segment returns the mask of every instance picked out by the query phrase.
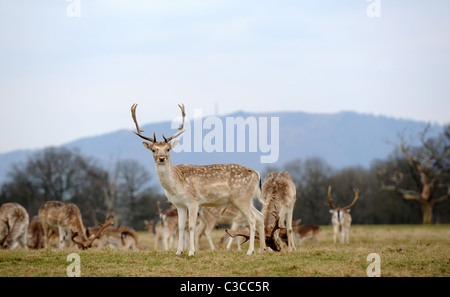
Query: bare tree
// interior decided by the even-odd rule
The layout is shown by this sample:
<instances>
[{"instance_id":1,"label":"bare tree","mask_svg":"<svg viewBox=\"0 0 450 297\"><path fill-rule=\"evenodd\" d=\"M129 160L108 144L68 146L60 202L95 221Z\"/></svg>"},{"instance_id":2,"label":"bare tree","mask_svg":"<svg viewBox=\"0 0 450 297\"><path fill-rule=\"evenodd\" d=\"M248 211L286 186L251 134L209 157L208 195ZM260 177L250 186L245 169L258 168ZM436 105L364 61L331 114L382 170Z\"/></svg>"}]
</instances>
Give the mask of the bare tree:
<instances>
[{"instance_id":1,"label":"bare tree","mask_svg":"<svg viewBox=\"0 0 450 297\"><path fill-rule=\"evenodd\" d=\"M450 198L450 183L449 179L450 163L450 125L448 125L442 134L437 137L425 138L429 128L428 125L420 135L421 146L417 147L413 147L406 141L404 136L400 136L400 143L397 147L398 151L405 157L409 165L409 169L414 181L414 185L404 188L404 181L405 173L398 170L392 173L382 170L379 171L379 177L381 181L381 187L385 190L394 191L403 197L404 199L416 201L420 204L422 212L423 224L432 224L433 210L436 205Z\"/></svg>"}]
</instances>

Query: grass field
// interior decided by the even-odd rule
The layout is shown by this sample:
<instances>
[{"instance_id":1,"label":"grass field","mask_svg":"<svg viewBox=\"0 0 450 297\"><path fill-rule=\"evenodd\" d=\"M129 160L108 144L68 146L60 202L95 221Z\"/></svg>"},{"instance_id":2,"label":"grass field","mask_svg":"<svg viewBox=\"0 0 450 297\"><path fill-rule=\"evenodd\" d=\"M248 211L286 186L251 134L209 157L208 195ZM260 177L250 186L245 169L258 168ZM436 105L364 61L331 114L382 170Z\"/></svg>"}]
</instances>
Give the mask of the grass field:
<instances>
[{"instance_id":1,"label":"grass field","mask_svg":"<svg viewBox=\"0 0 450 297\"><path fill-rule=\"evenodd\" d=\"M419 225L385 225L359 226L351 226L349 245L334 244L332 240L332 231L330 226L322 226L321 243L306 242L297 248L295 252L267 252L263 254L245 255L248 245L244 244L242 252L237 250L235 245L230 252L222 245L217 244L218 250L210 251L205 238L201 238L200 249L194 257L188 257L187 252L180 256L175 256L175 250L163 251L153 249L153 238L146 232L140 232L140 245L145 249L138 251L124 251L107 249L73 250L0 250L0 277L37 276L67 276L66 269L71 262L66 257L73 252L80 254L81 275L86 277L103 276L162 276L166 277L179 276L205 277L218 276L294 277L303 276L354 276L365 277L368 265L367 256L371 253L377 253L380 257L381 277L423 276L422 277L450 276L450 225L442 225L425 226ZM215 230L213 236L215 242L219 242L220 237L224 234L224 230Z\"/></svg>"}]
</instances>

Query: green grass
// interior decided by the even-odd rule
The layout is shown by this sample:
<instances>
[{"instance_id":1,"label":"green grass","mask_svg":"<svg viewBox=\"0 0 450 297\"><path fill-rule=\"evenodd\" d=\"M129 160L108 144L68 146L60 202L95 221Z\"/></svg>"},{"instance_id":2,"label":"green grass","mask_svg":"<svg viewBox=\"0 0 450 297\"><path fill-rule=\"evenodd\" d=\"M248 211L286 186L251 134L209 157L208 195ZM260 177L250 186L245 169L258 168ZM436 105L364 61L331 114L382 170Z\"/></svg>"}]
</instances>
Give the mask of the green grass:
<instances>
[{"instance_id":1,"label":"green grass","mask_svg":"<svg viewBox=\"0 0 450 297\"><path fill-rule=\"evenodd\" d=\"M107 249L73 250L57 250L53 249L37 250L0 250L0 276L66 276L66 269L71 262L67 262L67 255L73 252L80 254L81 268L81 275L87 277L100 276L162 276L166 277L177 276L267 276L271 277L324 276L366 276L366 269L369 264L366 260L368 253L378 253L381 258L381 276L389 277L410 276L441 276L450 277L450 225L423 226L419 225L374 225L372 226L351 226L349 245L334 244L332 240L332 231L329 225L322 227L321 242L317 244L312 242L306 242L297 248L295 252L267 252L263 254L245 255L248 244L243 245L243 251L237 251L234 245L231 251L226 251L224 245L216 244L217 250L211 252L205 238L201 238L200 249L194 257L188 257L186 252L181 256L175 256L175 250L165 251L153 250L153 238L146 232L139 232L140 244L144 249L137 251L124 251ZM224 230L215 230L213 236L216 243L224 233Z\"/></svg>"}]
</instances>

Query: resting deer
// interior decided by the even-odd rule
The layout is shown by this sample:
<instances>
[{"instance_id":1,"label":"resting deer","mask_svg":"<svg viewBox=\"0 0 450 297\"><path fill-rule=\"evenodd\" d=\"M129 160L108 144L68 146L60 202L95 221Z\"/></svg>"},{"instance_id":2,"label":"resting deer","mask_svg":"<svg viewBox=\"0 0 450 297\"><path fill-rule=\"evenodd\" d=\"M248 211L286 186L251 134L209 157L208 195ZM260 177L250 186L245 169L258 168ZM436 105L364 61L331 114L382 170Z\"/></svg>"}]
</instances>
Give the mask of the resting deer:
<instances>
[{"instance_id":1,"label":"resting deer","mask_svg":"<svg viewBox=\"0 0 450 297\"><path fill-rule=\"evenodd\" d=\"M331 209L330 212L332 215L332 219L333 229L334 233L333 238L334 243L336 244L336 240L339 233L340 243L344 243L345 238L346 243L349 243L349 230L351 225L352 219L350 213L350 207L354 206L359 196L359 190L354 188L354 198L353 202L349 205L345 207L341 208L340 206L336 207L333 202L331 195L331 186L329 186L328 191L328 199L329 205Z\"/></svg>"},{"instance_id":2,"label":"resting deer","mask_svg":"<svg viewBox=\"0 0 450 297\"><path fill-rule=\"evenodd\" d=\"M310 239L317 243L320 242L320 234L321 230L320 227L321 226L309 224L311 225L305 225L297 226L293 229L296 234L297 239L300 244L304 241Z\"/></svg>"},{"instance_id":3,"label":"resting deer","mask_svg":"<svg viewBox=\"0 0 450 297\"><path fill-rule=\"evenodd\" d=\"M296 199L296 188L288 172L272 172L267 177L262 188L262 194L264 202L262 212L264 217L265 239L266 245L275 251L281 251L282 246L280 238L276 233L279 228L281 232L286 232L287 234L288 250L291 251L295 250L294 234L293 232L292 219L294 206ZM247 235L227 229L227 233L232 237L239 236L243 236L247 238ZM280 226L280 219L282 226L284 219L286 219L286 227Z\"/></svg>"},{"instance_id":4,"label":"resting deer","mask_svg":"<svg viewBox=\"0 0 450 297\"><path fill-rule=\"evenodd\" d=\"M27 230L29 222L29 217L27 211L20 205L16 203L4 203L0 208L0 247L6 249L14 249L18 247L28 249L27 244Z\"/></svg>"},{"instance_id":5,"label":"resting deer","mask_svg":"<svg viewBox=\"0 0 450 297\"><path fill-rule=\"evenodd\" d=\"M104 229L104 230L98 238L98 243L97 248L109 247L112 248L117 248L125 250L138 250L138 236L136 232L133 228L125 226L121 226L118 228L112 227L114 226L110 226ZM87 234L89 238L99 232L99 227L89 227Z\"/></svg>"},{"instance_id":6,"label":"resting deer","mask_svg":"<svg viewBox=\"0 0 450 297\"><path fill-rule=\"evenodd\" d=\"M142 135L136 119L136 103L131 108L132 117L135 123L137 131L135 134L148 141L143 142L144 147L152 151L158 178L160 183L165 190L165 194L170 202L174 204L178 211L178 230L185 230L186 220L189 213L189 256L195 255L195 230L197 219L197 214L200 206L219 206L229 204L241 211L249 223L251 237L247 254L251 255L254 251L254 241L256 225L256 220L262 220L262 216L254 206L252 201L255 194L261 201L260 178L258 171L236 164L196 165L181 165L173 166L170 160L170 150L179 144L179 140L172 141L184 132L185 109L183 105L179 105L182 115L182 122L178 132L174 135L167 138L163 135L164 141L157 141L154 133L153 138ZM183 250L183 240L184 232L179 232L177 255L181 254ZM261 221L260 231L263 235L263 222ZM265 248L264 242L261 243L261 250Z\"/></svg>"},{"instance_id":7,"label":"resting deer","mask_svg":"<svg viewBox=\"0 0 450 297\"><path fill-rule=\"evenodd\" d=\"M58 201L47 201L39 210L39 217L40 217L44 234L45 247L49 247L49 239L53 233L58 232L59 236L59 248L64 248L66 239L65 236L72 234L70 239L82 249L86 249L91 247L94 240L99 237L104 229L113 224L113 220L111 216L108 217L103 225L100 224L100 229L95 235L88 239L86 233L86 229L83 224L81 214L79 209L75 204L69 203L65 203Z\"/></svg>"}]
</instances>

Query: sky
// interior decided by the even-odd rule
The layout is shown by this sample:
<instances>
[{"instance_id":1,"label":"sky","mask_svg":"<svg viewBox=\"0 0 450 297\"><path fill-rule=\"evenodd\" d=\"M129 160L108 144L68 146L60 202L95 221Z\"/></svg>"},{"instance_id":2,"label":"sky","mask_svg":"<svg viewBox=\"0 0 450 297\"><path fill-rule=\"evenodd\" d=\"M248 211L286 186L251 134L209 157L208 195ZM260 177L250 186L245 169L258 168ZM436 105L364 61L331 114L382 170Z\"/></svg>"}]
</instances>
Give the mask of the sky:
<instances>
[{"instance_id":1,"label":"sky","mask_svg":"<svg viewBox=\"0 0 450 297\"><path fill-rule=\"evenodd\" d=\"M171 120L179 115L178 103L185 103L187 117L200 108L204 114L225 114L240 110L252 112L295 111L330 113L349 111L443 124L450 123L450 1L382 0L247 1L239 0L43 0L37 1L0 0L0 153L23 149L33 149L60 145L81 138L134 127L130 114L130 105L139 103L138 117L141 124Z\"/></svg>"}]
</instances>

